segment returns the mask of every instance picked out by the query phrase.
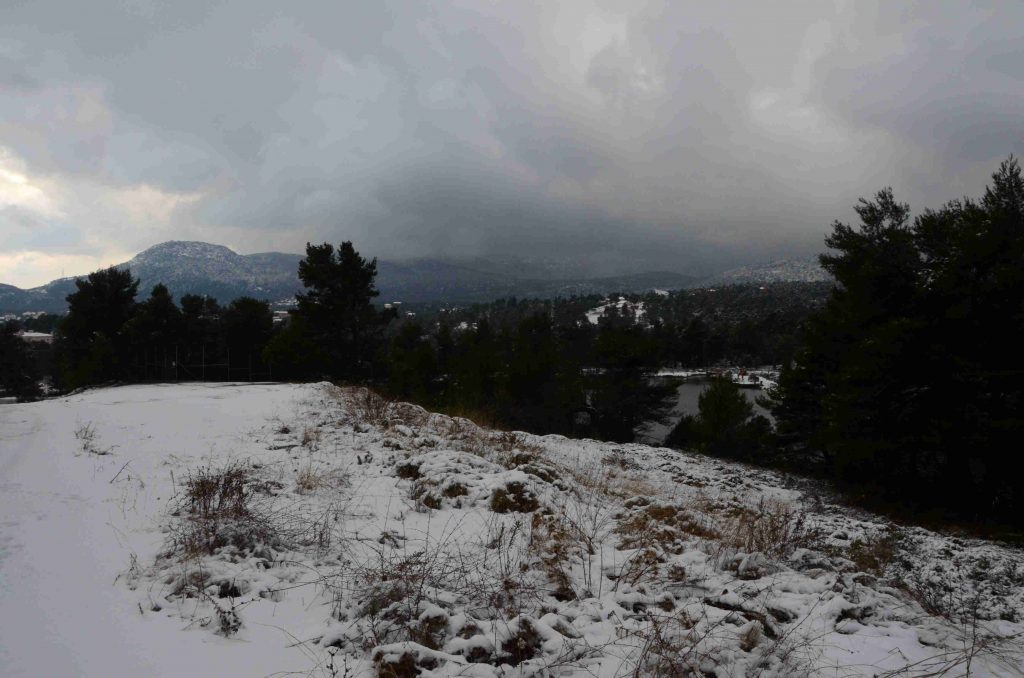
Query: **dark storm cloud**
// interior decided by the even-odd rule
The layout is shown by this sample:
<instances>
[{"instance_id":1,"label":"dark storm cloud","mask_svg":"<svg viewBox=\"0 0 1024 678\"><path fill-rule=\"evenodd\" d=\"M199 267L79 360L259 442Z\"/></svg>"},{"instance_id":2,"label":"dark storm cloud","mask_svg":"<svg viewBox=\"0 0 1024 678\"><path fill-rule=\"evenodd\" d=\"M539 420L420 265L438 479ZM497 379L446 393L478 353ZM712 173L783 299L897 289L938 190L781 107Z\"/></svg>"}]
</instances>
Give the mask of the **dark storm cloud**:
<instances>
[{"instance_id":1,"label":"dark storm cloud","mask_svg":"<svg viewBox=\"0 0 1024 678\"><path fill-rule=\"evenodd\" d=\"M17 274L36 283L67 257L110 259L172 237L221 242L242 251L300 248L308 240L352 238L364 250L384 257L503 252L600 260L606 268L705 268L816 251L833 217L848 217L855 198L890 183L918 208L979 190L999 159L1023 151L1024 7L1016 4L790 3L577 2L547 3L412 2L326 3L246 2L19 2L0 8L0 267L20 256Z\"/></svg>"}]
</instances>

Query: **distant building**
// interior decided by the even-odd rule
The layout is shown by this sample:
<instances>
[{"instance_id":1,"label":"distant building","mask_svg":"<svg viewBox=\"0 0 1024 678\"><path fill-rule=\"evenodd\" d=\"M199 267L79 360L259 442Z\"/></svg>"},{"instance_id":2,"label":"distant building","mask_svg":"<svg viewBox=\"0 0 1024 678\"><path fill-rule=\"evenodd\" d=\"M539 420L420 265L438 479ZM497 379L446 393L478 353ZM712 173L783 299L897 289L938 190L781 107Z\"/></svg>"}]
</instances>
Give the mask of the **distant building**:
<instances>
[{"instance_id":1,"label":"distant building","mask_svg":"<svg viewBox=\"0 0 1024 678\"><path fill-rule=\"evenodd\" d=\"M17 334L22 340L31 343L40 343L51 344L53 340L53 334L28 331L22 331Z\"/></svg>"}]
</instances>

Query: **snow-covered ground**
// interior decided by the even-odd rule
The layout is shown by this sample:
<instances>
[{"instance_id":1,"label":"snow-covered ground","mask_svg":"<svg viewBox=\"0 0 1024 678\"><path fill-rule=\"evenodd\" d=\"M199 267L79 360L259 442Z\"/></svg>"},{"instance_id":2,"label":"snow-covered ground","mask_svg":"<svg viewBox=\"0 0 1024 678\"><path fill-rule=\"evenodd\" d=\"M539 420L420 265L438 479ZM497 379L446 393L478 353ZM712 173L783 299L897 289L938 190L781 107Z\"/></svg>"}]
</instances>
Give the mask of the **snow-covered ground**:
<instances>
[{"instance_id":1,"label":"snow-covered ground","mask_svg":"<svg viewBox=\"0 0 1024 678\"><path fill-rule=\"evenodd\" d=\"M633 315L637 322L643 322L646 313L645 304L641 300L635 303L621 296L614 300L607 300L602 304L586 312L587 319L590 324L597 325L601 319L610 308L616 308L619 314L624 314L628 313Z\"/></svg>"},{"instance_id":2,"label":"snow-covered ground","mask_svg":"<svg viewBox=\"0 0 1024 678\"><path fill-rule=\"evenodd\" d=\"M37 404L0 406L0 676L260 676L277 675L644 676L939 675L1024 676L1024 559L1022 552L991 543L902 528L839 507L779 474L657 448L486 431L473 424L327 385L190 384L101 389Z\"/></svg>"},{"instance_id":3,"label":"snow-covered ground","mask_svg":"<svg viewBox=\"0 0 1024 678\"><path fill-rule=\"evenodd\" d=\"M734 367L715 367L698 369L688 368L662 368L657 371L654 376L661 377L675 377L690 380L708 379L714 377L725 377L741 387L750 387L764 389L774 388L777 384L779 376L779 370L771 367L754 368Z\"/></svg>"}]
</instances>

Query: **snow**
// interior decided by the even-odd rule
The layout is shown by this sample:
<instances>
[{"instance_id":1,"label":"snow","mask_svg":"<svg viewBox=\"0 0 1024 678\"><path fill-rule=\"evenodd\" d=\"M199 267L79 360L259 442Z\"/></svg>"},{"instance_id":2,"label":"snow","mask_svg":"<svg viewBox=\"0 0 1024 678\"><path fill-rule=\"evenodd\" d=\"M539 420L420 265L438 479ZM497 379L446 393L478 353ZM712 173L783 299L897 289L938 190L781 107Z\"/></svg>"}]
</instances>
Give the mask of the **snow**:
<instances>
[{"instance_id":1,"label":"snow","mask_svg":"<svg viewBox=\"0 0 1024 678\"><path fill-rule=\"evenodd\" d=\"M671 377L685 379L707 379L713 377L724 377L729 379L737 385L766 389L774 388L777 384L779 373L778 369L771 367L747 368L734 366L732 367L722 367L697 369L675 368L661 368L654 375L658 377Z\"/></svg>"},{"instance_id":2,"label":"snow","mask_svg":"<svg viewBox=\"0 0 1024 678\"><path fill-rule=\"evenodd\" d=\"M620 314L629 313L633 314L635 318L638 322L642 322L646 312L644 302L640 301L634 303L626 298L620 296L617 300L613 301L609 300L589 311L585 314L589 323L597 325L600 319L608 309L613 307L617 309Z\"/></svg>"},{"instance_id":3,"label":"snow","mask_svg":"<svg viewBox=\"0 0 1024 678\"><path fill-rule=\"evenodd\" d=\"M948 675L964 675L969 655L971 676L1023 676L1024 559L1018 549L891 524L845 508L780 474L659 448L486 431L470 423L328 385L180 384L99 389L33 404L0 407L0 673L6 676L264 676L278 674L373 676L374 661L419 667L421 676L583 676L669 675L684 665L721 675L914 675L950 668ZM256 501L288 538L186 556L173 548L188 522L181 495L191 473L230 464L249 469Z\"/></svg>"}]
</instances>

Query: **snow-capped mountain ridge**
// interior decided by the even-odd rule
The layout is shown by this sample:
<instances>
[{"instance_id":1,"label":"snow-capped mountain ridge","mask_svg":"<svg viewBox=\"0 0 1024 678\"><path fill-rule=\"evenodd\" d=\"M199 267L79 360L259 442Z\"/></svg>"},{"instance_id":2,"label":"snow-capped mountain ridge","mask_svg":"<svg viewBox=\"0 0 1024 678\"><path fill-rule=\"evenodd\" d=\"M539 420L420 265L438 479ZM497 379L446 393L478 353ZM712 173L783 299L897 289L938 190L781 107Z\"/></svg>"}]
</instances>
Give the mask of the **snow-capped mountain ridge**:
<instances>
[{"instance_id":1,"label":"snow-capped mountain ridge","mask_svg":"<svg viewBox=\"0 0 1024 678\"><path fill-rule=\"evenodd\" d=\"M673 272L652 272L601 278L567 276L559 278L535 264L524 266L520 275L512 275L513 268L506 260L502 266L490 267L485 260L452 260L425 258L399 261L378 261L377 285L384 301L426 302L437 301L460 303L487 301L508 296L539 297L643 291L653 288L677 289L692 285L695 277ZM303 288L296 273L302 254L269 252L241 255L225 246L195 241L170 241L150 247L117 267L130 269L140 280L139 295L145 297L156 283L164 283L176 298L189 293L211 296L224 303L240 296L250 296L276 303L290 299ZM76 289L73 276L27 290L0 285L0 312L44 311L63 312L66 307L65 297Z\"/></svg>"},{"instance_id":2,"label":"snow-capped mountain ridge","mask_svg":"<svg viewBox=\"0 0 1024 678\"><path fill-rule=\"evenodd\" d=\"M659 271L600 277L587 276L573 264L561 268L551 261L525 260L517 267L513 256L455 260L428 258L395 261L379 260L377 284L383 301L469 303L490 301L507 296L549 298L560 296L641 292L733 284L763 284L787 281L816 282L831 279L814 258L777 261L767 265L736 268L705 279L679 272ZM242 255L223 245L194 241L168 241L148 248L117 267L128 268L140 279L139 295L144 298L158 282L166 285L177 299L186 294L199 294L213 297L224 303L243 295L279 303L290 299L303 288L296 271L303 254L267 252ZM0 283L0 313L32 311L63 312L66 308L66 296L75 290L75 277L65 277L28 290Z\"/></svg>"}]
</instances>

